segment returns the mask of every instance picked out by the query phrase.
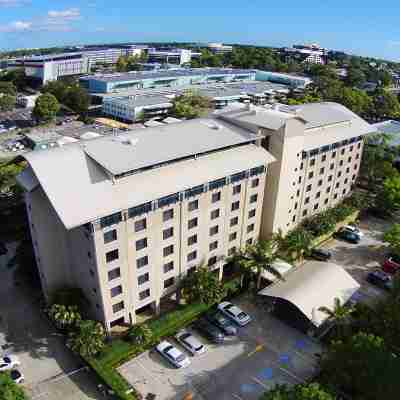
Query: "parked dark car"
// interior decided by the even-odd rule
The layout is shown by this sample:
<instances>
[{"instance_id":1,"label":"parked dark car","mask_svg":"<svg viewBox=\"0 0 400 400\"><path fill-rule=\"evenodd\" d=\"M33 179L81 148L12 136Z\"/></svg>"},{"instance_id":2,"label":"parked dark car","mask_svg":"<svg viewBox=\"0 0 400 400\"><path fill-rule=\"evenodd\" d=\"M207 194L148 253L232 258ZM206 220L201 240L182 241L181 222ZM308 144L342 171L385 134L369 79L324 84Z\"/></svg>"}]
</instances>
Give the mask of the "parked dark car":
<instances>
[{"instance_id":1,"label":"parked dark car","mask_svg":"<svg viewBox=\"0 0 400 400\"><path fill-rule=\"evenodd\" d=\"M194 323L194 328L200 332L211 341L215 343L223 343L225 337L223 331L215 325L210 322L206 319L205 318L201 318Z\"/></svg>"},{"instance_id":2,"label":"parked dark car","mask_svg":"<svg viewBox=\"0 0 400 400\"><path fill-rule=\"evenodd\" d=\"M4 243L0 242L0 256L7 254L8 251Z\"/></svg>"},{"instance_id":3,"label":"parked dark car","mask_svg":"<svg viewBox=\"0 0 400 400\"><path fill-rule=\"evenodd\" d=\"M360 241L360 236L354 233L347 230L341 229L335 233L334 236L335 238L343 240L353 244L358 244Z\"/></svg>"},{"instance_id":4,"label":"parked dark car","mask_svg":"<svg viewBox=\"0 0 400 400\"><path fill-rule=\"evenodd\" d=\"M324 261L328 261L332 256L331 252L328 252L330 251L323 249L315 248L311 250L311 252L310 256L315 259L317 260Z\"/></svg>"},{"instance_id":5,"label":"parked dark car","mask_svg":"<svg viewBox=\"0 0 400 400\"><path fill-rule=\"evenodd\" d=\"M386 272L377 270L372 272L368 273L366 280L373 285L381 288L387 290L392 290L393 288L393 281L391 276L387 273Z\"/></svg>"},{"instance_id":6,"label":"parked dark car","mask_svg":"<svg viewBox=\"0 0 400 400\"><path fill-rule=\"evenodd\" d=\"M227 335L236 335L237 333L237 328L232 321L221 312L219 311L213 311L215 312L210 312L205 315L205 318L210 322L215 325L219 328Z\"/></svg>"}]
</instances>

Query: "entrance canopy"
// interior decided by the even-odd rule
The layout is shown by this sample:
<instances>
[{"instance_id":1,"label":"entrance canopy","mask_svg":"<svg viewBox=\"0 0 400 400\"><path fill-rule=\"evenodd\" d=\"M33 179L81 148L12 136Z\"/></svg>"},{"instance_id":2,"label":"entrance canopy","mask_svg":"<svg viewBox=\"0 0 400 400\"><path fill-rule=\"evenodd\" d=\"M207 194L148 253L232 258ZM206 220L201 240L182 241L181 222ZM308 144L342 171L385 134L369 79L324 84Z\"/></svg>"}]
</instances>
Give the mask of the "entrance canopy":
<instances>
[{"instance_id":1,"label":"entrance canopy","mask_svg":"<svg viewBox=\"0 0 400 400\"><path fill-rule=\"evenodd\" d=\"M333 263L328 263L315 261L311 261L295 269L285 277L285 280L279 280L272 285L260 291L258 294L274 298L279 298L291 303L295 306L311 321L314 326L319 327L327 318L327 314L317 310L323 306L333 310L335 298L339 298L342 304L348 301L353 294L360 288L360 285L341 267Z\"/></svg>"}]
</instances>

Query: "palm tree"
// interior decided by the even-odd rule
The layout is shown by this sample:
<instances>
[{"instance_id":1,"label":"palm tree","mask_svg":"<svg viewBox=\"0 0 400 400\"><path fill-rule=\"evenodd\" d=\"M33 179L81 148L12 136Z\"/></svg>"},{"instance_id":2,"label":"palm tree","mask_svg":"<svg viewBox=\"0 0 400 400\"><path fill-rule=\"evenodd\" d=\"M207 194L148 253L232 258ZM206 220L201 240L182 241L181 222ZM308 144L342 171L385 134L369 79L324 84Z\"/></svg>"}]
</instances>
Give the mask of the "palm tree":
<instances>
[{"instance_id":1,"label":"palm tree","mask_svg":"<svg viewBox=\"0 0 400 400\"><path fill-rule=\"evenodd\" d=\"M304 253L307 253L310 249L312 242L313 238L311 233L304 229L300 227L290 232L283 238L279 239L281 250L286 251L292 257L294 252L296 258L301 259Z\"/></svg>"},{"instance_id":2,"label":"palm tree","mask_svg":"<svg viewBox=\"0 0 400 400\"><path fill-rule=\"evenodd\" d=\"M79 312L78 306L73 305L67 306L60 304L53 304L49 311L50 316L54 319L55 323L61 328L65 328L70 327L77 324L81 321L81 316Z\"/></svg>"},{"instance_id":3,"label":"palm tree","mask_svg":"<svg viewBox=\"0 0 400 400\"><path fill-rule=\"evenodd\" d=\"M274 240L261 240L252 245L248 245L244 250L241 249L230 259L241 268L243 272L252 275L256 274L257 278L257 287L259 287L262 271L268 271L279 279L282 279L282 275L277 270L272 267L272 264L276 258L275 252L276 250L276 244Z\"/></svg>"},{"instance_id":4,"label":"palm tree","mask_svg":"<svg viewBox=\"0 0 400 400\"><path fill-rule=\"evenodd\" d=\"M322 312L327 315L329 319L334 320L338 328L338 333L339 337L345 337L345 328L349 321L349 319L354 310L354 308L341 302L341 300L337 296L334 300L334 305L333 309L323 306L318 308L318 311Z\"/></svg>"},{"instance_id":5,"label":"palm tree","mask_svg":"<svg viewBox=\"0 0 400 400\"><path fill-rule=\"evenodd\" d=\"M71 334L70 344L72 349L78 353L85 357L92 357L96 355L103 348L105 340L105 332L103 327L101 323L91 320L83 320L79 325L78 331Z\"/></svg>"}]
</instances>

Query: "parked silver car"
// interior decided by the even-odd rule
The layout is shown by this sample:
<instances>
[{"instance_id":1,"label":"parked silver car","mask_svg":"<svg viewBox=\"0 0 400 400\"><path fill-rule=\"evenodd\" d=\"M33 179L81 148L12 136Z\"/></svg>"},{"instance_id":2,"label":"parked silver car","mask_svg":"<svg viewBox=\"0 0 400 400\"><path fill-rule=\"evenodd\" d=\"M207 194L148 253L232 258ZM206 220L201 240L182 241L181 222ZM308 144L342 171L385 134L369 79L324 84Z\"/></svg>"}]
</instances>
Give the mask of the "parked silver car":
<instances>
[{"instance_id":1,"label":"parked silver car","mask_svg":"<svg viewBox=\"0 0 400 400\"><path fill-rule=\"evenodd\" d=\"M251 317L246 313L240 309L240 308L229 302L223 302L218 305L218 309L234 321L240 326L244 326L251 322Z\"/></svg>"},{"instance_id":2,"label":"parked silver car","mask_svg":"<svg viewBox=\"0 0 400 400\"><path fill-rule=\"evenodd\" d=\"M190 365L190 361L188 357L178 349L171 344L167 341L163 341L157 345L156 350L165 358L177 368L182 368L186 367Z\"/></svg>"},{"instance_id":3,"label":"parked silver car","mask_svg":"<svg viewBox=\"0 0 400 400\"><path fill-rule=\"evenodd\" d=\"M185 331L181 331L175 336L178 342L187 350L194 356L194 355L198 355L203 354L206 350L206 349L205 345L200 342L200 340L195 337L192 333Z\"/></svg>"}]
</instances>

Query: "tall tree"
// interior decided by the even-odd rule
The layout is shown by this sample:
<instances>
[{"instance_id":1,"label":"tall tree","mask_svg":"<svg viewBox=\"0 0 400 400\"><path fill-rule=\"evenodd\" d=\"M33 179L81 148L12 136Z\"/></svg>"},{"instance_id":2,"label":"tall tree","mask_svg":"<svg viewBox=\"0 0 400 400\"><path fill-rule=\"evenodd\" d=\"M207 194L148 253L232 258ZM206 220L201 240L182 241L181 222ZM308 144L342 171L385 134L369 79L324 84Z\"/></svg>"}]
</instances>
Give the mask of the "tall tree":
<instances>
[{"instance_id":1,"label":"tall tree","mask_svg":"<svg viewBox=\"0 0 400 400\"><path fill-rule=\"evenodd\" d=\"M33 117L34 117L39 121L43 122L47 122L53 120L60 109L60 105L55 96L49 93L46 93L39 96L36 101L35 106L32 112Z\"/></svg>"},{"instance_id":2,"label":"tall tree","mask_svg":"<svg viewBox=\"0 0 400 400\"><path fill-rule=\"evenodd\" d=\"M188 303L201 302L210 305L219 301L224 295L224 290L223 286L216 275L205 266L201 266L193 273L186 276L181 283L181 288L183 296Z\"/></svg>"},{"instance_id":3,"label":"tall tree","mask_svg":"<svg viewBox=\"0 0 400 400\"><path fill-rule=\"evenodd\" d=\"M89 320L84 320L79 324L78 331L71 334L70 343L73 350L85 357L92 357L99 353L104 346L105 338L105 334L103 326L99 323L95 321Z\"/></svg>"},{"instance_id":4,"label":"tall tree","mask_svg":"<svg viewBox=\"0 0 400 400\"><path fill-rule=\"evenodd\" d=\"M351 315L353 311L353 308L347 305L342 303L339 298L334 298L334 306L332 309L325 306L320 307L318 310L324 313L329 318L335 322L338 329L338 334L340 338L345 337L346 332L348 324L349 324Z\"/></svg>"},{"instance_id":5,"label":"tall tree","mask_svg":"<svg viewBox=\"0 0 400 400\"><path fill-rule=\"evenodd\" d=\"M27 396L25 395L24 390L13 381L7 372L0 372L0 400L27 400Z\"/></svg>"},{"instance_id":6,"label":"tall tree","mask_svg":"<svg viewBox=\"0 0 400 400\"><path fill-rule=\"evenodd\" d=\"M396 95L389 91L381 88L379 88L373 93L374 109L375 115L379 118L398 118L400 115L400 105Z\"/></svg>"},{"instance_id":7,"label":"tall tree","mask_svg":"<svg viewBox=\"0 0 400 400\"><path fill-rule=\"evenodd\" d=\"M383 185L377 195L376 200L376 206L388 214L392 214L400 209L400 174L397 173L395 176L389 177L384 180Z\"/></svg>"},{"instance_id":8,"label":"tall tree","mask_svg":"<svg viewBox=\"0 0 400 400\"><path fill-rule=\"evenodd\" d=\"M211 100L207 97L200 95L193 91L189 91L177 97L173 100L173 108L172 112L179 118L185 118L190 119L206 115L212 108Z\"/></svg>"},{"instance_id":9,"label":"tall tree","mask_svg":"<svg viewBox=\"0 0 400 400\"><path fill-rule=\"evenodd\" d=\"M68 88L66 99L64 100L64 104L71 108L75 112L82 115L87 114L90 103L90 98L88 92L84 89L79 86L75 85Z\"/></svg>"},{"instance_id":10,"label":"tall tree","mask_svg":"<svg viewBox=\"0 0 400 400\"><path fill-rule=\"evenodd\" d=\"M363 71L359 68L354 67L350 67L347 71L347 75L345 81L348 86L353 87L361 87L366 81L366 77Z\"/></svg>"},{"instance_id":11,"label":"tall tree","mask_svg":"<svg viewBox=\"0 0 400 400\"><path fill-rule=\"evenodd\" d=\"M396 223L391 226L389 230L386 231L383 238L385 242L389 243L393 251L399 256L400 256L400 224Z\"/></svg>"}]
</instances>

